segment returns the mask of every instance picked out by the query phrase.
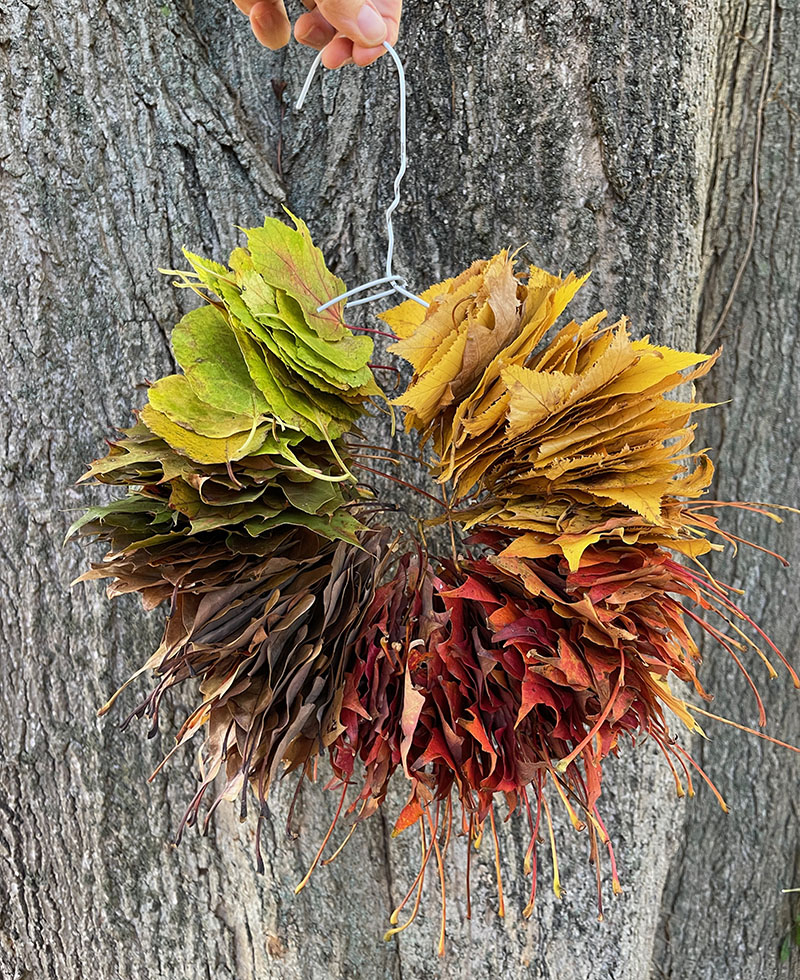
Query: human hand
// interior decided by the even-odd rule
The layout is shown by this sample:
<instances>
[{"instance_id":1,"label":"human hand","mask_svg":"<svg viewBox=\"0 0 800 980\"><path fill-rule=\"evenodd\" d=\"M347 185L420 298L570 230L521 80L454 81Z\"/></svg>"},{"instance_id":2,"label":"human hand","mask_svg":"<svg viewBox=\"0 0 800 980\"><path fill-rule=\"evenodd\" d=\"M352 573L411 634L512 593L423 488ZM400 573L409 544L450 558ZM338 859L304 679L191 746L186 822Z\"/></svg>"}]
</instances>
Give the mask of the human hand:
<instances>
[{"instance_id":1,"label":"human hand","mask_svg":"<svg viewBox=\"0 0 800 980\"><path fill-rule=\"evenodd\" d=\"M297 41L323 52L322 63L326 68L333 69L351 62L361 66L369 65L385 52L384 41L394 44L397 39L403 0L302 0L308 11L297 19L294 30ZM253 32L260 43L274 50L283 47L290 40L291 26L282 0L234 0L238 8L249 17Z\"/></svg>"}]
</instances>

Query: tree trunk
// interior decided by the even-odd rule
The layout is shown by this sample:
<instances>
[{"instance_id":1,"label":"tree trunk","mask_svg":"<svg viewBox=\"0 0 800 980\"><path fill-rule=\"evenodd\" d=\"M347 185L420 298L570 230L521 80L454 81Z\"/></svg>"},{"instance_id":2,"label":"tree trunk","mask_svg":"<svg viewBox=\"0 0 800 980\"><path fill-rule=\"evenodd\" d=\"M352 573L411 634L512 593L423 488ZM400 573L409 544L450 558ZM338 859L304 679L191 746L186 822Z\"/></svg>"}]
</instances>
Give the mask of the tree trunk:
<instances>
[{"instance_id":1,"label":"tree trunk","mask_svg":"<svg viewBox=\"0 0 800 980\"><path fill-rule=\"evenodd\" d=\"M3 534L0 720L0 973L17 979L103 980L519 977L604 980L799 977L800 950L780 964L779 948L797 910L780 890L800 883L795 756L720 725L696 752L733 807L726 817L704 789L695 800L676 801L669 774L648 745L625 746L607 768L605 809L626 889L597 923L586 840L559 824L567 896L557 903L543 874L534 918L523 920L522 839L510 823L502 834L507 916L497 918L491 855L477 861L471 922L458 879L450 882L447 958L436 960L437 906L431 893L426 916L391 943L381 940L388 918L415 875L415 840L387 841L396 799L295 897L333 810L331 795L312 788L299 801L300 838L286 839L283 816L291 786L279 789L267 831L267 874L254 873L252 826L223 808L208 839L190 835L177 850L169 842L193 785L191 753L179 757L150 785L145 781L170 743L169 711L155 740L96 718L96 708L157 645L162 614L144 614L133 599L108 603L97 585L68 587L86 564L85 548L62 544L65 528L92 495L71 486L116 426L127 423L145 382L170 370L169 329L189 301L155 270L182 265L181 245L224 259L245 227L286 206L306 219L334 269L352 284L379 274L385 242L381 221L396 166L396 80L389 58L372 69L325 73L301 115L291 108L312 56L299 46L278 55L260 49L230 0L107 0L0 1L0 165L4 464L0 506ZM685 346L705 341L728 305L719 334L727 351L702 397L732 403L705 413L700 440L716 450L719 498L800 502L796 320L800 258L799 160L794 138L800 92L798 9L717 1L601 3L597 0L408 0L399 50L408 71L410 168L397 221L397 267L418 290L505 246L528 242L524 255L550 270L595 270L575 313L628 313L635 332ZM715 574L750 591L744 604L791 657L800 622L798 580L760 552L746 551L714 561ZM723 715L754 724L748 693L726 657L712 651L702 677ZM764 688L772 733L800 743L796 695L785 675ZM784 526L732 516L732 528L796 559L800 553L793 517ZM749 251L732 303L726 300Z\"/></svg>"}]
</instances>

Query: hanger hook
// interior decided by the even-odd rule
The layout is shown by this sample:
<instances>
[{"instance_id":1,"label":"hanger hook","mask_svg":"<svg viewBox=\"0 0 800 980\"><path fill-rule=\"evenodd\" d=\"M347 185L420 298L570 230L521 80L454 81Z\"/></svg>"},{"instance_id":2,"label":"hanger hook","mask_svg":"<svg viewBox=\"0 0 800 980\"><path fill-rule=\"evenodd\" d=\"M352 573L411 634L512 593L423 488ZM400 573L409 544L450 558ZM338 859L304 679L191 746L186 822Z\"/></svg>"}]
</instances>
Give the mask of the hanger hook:
<instances>
[{"instance_id":1,"label":"hanger hook","mask_svg":"<svg viewBox=\"0 0 800 980\"><path fill-rule=\"evenodd\" d=\"M357 306L396 293L411 299L427 308L430 304L405 288L405 279L393 273L394 233L392 217L400 202L400 186L407 169L406 117L406 96L407 92L404 68L400 59L393 47L387 42L383 42L383 46L390 55L397 69L399 88L399 133L400 165L394 181L394 196L385 212L385 220L387 235L387 247L384 276L351 289L319 307L317 312L321 312L342 300L377 286L388 285L388 289L347 303L346 306ZM319 52L312 64L296 103L296 109L301 110L308 94L312 81L322 60L322 52Z\"/></svg>"}]
</instances>

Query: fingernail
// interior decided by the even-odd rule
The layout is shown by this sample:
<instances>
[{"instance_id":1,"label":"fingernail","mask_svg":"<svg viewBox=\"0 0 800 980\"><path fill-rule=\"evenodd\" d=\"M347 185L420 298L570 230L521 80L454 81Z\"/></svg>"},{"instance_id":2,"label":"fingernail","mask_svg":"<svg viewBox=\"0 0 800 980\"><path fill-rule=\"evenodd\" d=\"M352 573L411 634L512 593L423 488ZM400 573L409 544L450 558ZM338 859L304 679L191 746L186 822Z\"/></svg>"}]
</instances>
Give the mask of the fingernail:
<instances>
[{"instance_id":1,"label":"fingernail","mask_svg":"<svg viewBox=\"0 0 800 980\"><path fill-rule=\"evenodd\" d=\"M357 17L356 22L360 32L368 45L377 45L383 42L386 35L386 27L383 19L375 9L367 3L361 9Z\"/></svg>"}]
</instances>

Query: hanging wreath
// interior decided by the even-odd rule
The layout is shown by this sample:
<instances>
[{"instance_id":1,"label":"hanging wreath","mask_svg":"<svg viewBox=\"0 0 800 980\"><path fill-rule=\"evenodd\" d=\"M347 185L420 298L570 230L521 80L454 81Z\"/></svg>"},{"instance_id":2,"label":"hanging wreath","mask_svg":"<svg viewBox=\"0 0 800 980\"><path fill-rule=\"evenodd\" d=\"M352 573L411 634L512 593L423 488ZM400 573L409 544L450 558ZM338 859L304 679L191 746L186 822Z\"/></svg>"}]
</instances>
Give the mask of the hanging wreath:
<instances>
[{"instance_id":1,"label":"hanging wreath","mask_svg":"<svg viewBox=\"0 0 800 980\"><path fill-rule=\"evenodd\" d=\"M724 800L670 728L676 718L688 732L701 731L695 715L711 714L673 693L671 679L708 701L696 674L701 655L688 627L693 624L722 647L749 681L763 726L765 710L745 661L756 654L774 677L773 656L799 678L771 641L700 562L702 556L740 539L720 527L706 496L714 470L705 450L693 450L693 413L710 406L669 394L706 374L719 356L682 352L631 337L626 319L607 324L605 312L555 328L584 279L525 269L506 250L425 291L426 309L412 299L380 315L397 340L390 349L414 368L411 384L393 403L404 411L406 430L417 432L432 482L420 492L439 501L451 553L434 556L412 531L394 536L380 524L381 496L359 479L380 465L366 465L358 425L383 395L371 371L372 338L346 325L342 302L318 309L345 291L299 219L294 228L269 217L224 265L184 252L192 271L173 274L207 301L176 324L171 341L180 372L151 384L146 404L83 478L127 488L127 495L89 510L69 531L108 543L109 551L81 580L110 578L109 597L138 591L146 608L168 607L163 642L137 673L154 677L154 687L126 719L146 716L157 730L162 697L177 685L198 703L176 735L176 749L202 731L201 774L180 826L206 824L221 801L257 802L259 830L271 784L290 773L312 780L328 758L339 808L308 875L328 847L338 819L349 822L346 836L383 806L391 780L407 783L408 802L394 818L394 834L416 827L422 842L421 866L387 936L408 926L419 906L426 870L435 865L444 891L448 847L461 834L471 848L490 829L503 905L495 811L515 815L530 828L524 871L532 880L526 915L534 908L537 843L548 842L557 895L560 887L552 808L564 806L575 829L586 832L601 899L601 850L607 850L615 893L619 888L614 852L598 807L604 762L628 743L647 736L660 748L681 797L700 777ZM395 925L408 902L413 908L404 925ZM773 516L761 506L727 503Z\"/></svg>"}]
</instances>

